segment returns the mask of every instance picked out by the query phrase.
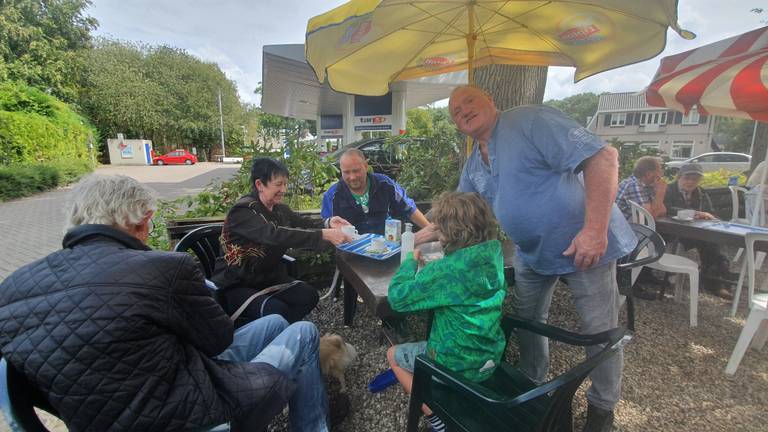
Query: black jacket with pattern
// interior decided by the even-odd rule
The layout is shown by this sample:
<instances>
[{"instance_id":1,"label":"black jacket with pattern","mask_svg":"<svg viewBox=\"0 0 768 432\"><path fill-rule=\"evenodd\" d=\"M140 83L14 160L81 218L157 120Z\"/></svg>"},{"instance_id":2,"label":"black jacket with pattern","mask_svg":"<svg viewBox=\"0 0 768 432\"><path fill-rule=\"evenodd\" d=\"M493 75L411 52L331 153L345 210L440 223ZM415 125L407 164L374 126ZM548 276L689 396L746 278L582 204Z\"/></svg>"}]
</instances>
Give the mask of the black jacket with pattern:
<instances>
[{"instance_id":1,"label":"black jacket with pattern","mask_svg":"<svg viewBox=\"0 0 768 432\"><path fill-rule=\"evenodd\" d=\"M224 256L218 259L213 280L219 288L225 289L235 285L245 285L256 288L272 284L282 267L281 260L288 248L310 248L315 249L330 244L322 240L323 221L303 217L293 212L286 204L276 204L271 211L266 208L255 192L240 198L227 215L223 226L221 240Z\"/></svg>"},{"instance_id":2,"label":"black jacket with pattern","mask_svg":"<svg viewBox=\"0 0 768 432\"><path fill-rule=\"evenodd\" d=\"M71 431L167 431L198 428L219 423L279 404L284 406L294 386L281 372L264 363L232 363L212 358L232 344L233 324L209 294L197 265L188 254L151 251L138 240L107 225L82 225L69 231L64 238L63 249L17 270L0 284L0 347L3 357L40 388Z\"/></svg>"}]
</instances>

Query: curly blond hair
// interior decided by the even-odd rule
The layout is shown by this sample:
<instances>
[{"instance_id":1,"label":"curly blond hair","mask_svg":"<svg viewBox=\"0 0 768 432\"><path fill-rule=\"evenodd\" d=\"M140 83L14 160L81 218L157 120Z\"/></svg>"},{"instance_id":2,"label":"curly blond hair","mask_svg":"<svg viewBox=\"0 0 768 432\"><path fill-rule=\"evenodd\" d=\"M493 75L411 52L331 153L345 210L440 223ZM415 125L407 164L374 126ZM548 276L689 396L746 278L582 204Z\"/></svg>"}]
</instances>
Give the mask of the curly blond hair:
<instances>
[{"instance_id":1,"label":"curly blond hair","mask_svg":"<svg viewBox=\"0 0 768 432\"><path fill-rule=\"evenodd\" d=\"M478 193L445 192L433 201L431 213L438 234L438 238L446 253L451 253L459 249L475 245L493 239L497 239L498 225L490 206Z\"/></svg>"}]
</instances>

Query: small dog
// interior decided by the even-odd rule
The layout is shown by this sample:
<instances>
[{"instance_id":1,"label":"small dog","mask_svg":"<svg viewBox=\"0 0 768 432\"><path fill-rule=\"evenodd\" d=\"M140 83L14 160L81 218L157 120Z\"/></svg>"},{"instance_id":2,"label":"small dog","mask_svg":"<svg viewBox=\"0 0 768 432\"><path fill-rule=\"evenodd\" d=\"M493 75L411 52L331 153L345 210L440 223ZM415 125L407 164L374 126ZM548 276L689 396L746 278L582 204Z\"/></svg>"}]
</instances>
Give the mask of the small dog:
<instances>
[{"instance_id":1,"label":"small dog","mask_svg":"<svg viewBox=\"0 0 768 432\"><path fill-rule=\"evenodd\" d=\"M331 376L336 378L340 383L341 387L340 392L346 392L346 387L344 373L347 367L358 358L356 350L351 344L344 342L341 336L335 334L327 333L320 338L319 347L320 364L323 375L327 377Z\"/></svg>"}]
</instances>

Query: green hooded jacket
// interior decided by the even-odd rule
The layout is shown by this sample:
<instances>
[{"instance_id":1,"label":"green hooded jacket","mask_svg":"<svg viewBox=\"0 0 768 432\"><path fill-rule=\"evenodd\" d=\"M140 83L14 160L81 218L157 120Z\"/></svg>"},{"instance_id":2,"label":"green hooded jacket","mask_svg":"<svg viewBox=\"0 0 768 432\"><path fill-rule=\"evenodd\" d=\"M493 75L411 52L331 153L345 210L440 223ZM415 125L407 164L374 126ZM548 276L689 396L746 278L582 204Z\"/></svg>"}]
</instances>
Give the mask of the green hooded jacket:
<instances>
[{"instance_id":1,"label":"green hooded jacket","mask_svg":"<svg viewBox=\"0 0 768 432\"><path fill-rule=\"evenodd\" d=\"M499 241L492 240L457 250L440 260L429 263L417 273L418 265L411 254L401 265L389 286L388 300L392 310L405 312L434 309L434 319L427 346L427 355L438 363L474 382L479 382L489 377L499 363L505 346L505 340L501 326L502 306L506 292L502 247Z\"/></svg>"}]
</instances>

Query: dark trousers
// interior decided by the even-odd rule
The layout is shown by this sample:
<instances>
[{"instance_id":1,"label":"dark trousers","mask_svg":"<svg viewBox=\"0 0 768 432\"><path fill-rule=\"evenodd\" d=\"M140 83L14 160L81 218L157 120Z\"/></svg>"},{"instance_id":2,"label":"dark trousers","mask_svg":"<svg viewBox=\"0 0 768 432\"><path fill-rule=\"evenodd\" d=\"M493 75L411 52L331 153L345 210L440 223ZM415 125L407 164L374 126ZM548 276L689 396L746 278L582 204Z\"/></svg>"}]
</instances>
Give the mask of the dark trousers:
<instances>
[{"instance_id":1,"label":"dark trousers","mask_svg":"<svg viewBox=\"0 0 768 432\"><path fill-rule=\"evenodd\" d=\"M729 264L728 260L720 251L716 244L706 242L691 240L683 240L681 243L686 250L693 248L697 248L701 262L701 272L703 275L722 276L723 273L729 271Z\"/></svg>"},{"instance_id":2,"label":"dark trousers","mask_svg":"<svg viewBox=\"0 0 768 432\"><path fill-rule=\"evenodd\" d=\"M316 289L311 285L302 281L296 281L297 283L281 291L262 295L253 300L240 316L238 320L238 326L271 314L279 314L290 323L299 321L312 311L319 301L319 295ZM257 286L236 285L225 289L221 294L223 307L230 316L251 296L261 290L270 286L291 282L296 280L287 276L279 276L264 281Z\"/></svg>"}]
</instances>

